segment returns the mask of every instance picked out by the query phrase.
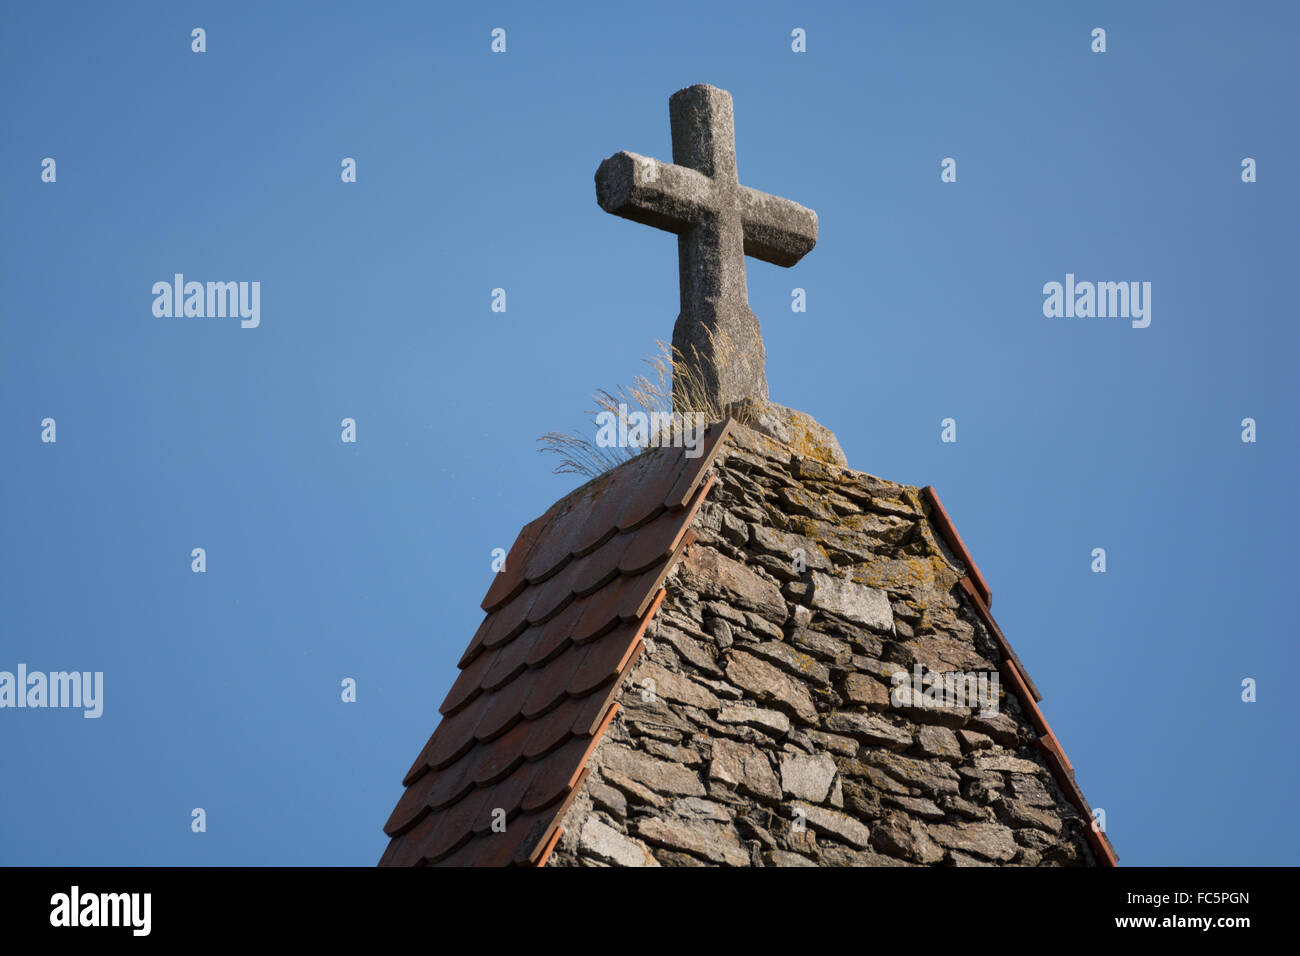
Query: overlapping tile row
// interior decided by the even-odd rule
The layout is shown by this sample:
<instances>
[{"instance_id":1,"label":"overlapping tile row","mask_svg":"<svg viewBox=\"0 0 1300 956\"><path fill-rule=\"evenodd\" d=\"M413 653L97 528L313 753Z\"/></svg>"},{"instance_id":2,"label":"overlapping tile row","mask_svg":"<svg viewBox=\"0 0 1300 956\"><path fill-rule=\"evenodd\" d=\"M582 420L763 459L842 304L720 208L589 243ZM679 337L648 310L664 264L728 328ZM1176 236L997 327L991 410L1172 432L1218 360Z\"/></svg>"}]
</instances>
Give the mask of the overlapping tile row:
<instances>
[{"instance_id":1,"label":"overlapping tile row","mask_svg":"<svg viewBox=\"0 0 1300 956\"><path fill-rule=\"evenodd\" d=\"M1002 658L1000 670L1003 677L1021 701L1032 725L1039 734L1038 744L1061 791L1089 824L1085 835L1099 865L1117 866L1118 858L1106 834L1092 826L1092 810L1076 781L1073 767L1037 703L1043 699L989 609L989 589L933 488L927 486L922 490L931 508L930 517L949 546L966 565L969 573L958 582L959 588L975 611L998 646Z\"/></svg>"},{"instance_id":2,"label":"overlapping tile row","mask_svg":"<svg viewBox=\"0 0 1300 956\"><path fill-rule=\"evenodd\" d=\"M442 720L402 781L406 789L384 828L392 839L379 865L542 865L558 837L557 824L582 782L586 761L617 709L613 698L641 651L643 633L663 598L662 582L693 538L689 526L712 483L704 477L730 425L712 426L694 458L681 448L652 449L575 491L521 531L484 600L485 617L460 661L461 672L439 709Z\"/></svg>"}]
</instances>

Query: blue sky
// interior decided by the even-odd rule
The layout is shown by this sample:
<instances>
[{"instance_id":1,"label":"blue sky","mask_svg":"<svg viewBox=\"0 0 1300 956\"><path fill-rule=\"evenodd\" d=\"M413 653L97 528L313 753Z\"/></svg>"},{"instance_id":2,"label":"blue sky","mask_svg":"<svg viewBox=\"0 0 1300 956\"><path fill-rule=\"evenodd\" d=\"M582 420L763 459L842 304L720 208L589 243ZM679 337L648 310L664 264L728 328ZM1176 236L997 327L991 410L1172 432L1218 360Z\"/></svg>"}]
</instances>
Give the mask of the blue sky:
<instances>
[{"instance_id":1,"label":"blue sky","mask_svg":"<svg viewBox=\"0 0 1300 956\"><path fill-rule=\"evenodd\" d=\"M0 864L374 864L402 775L428 736L491 579L490 552L577 483L536 450L539 434L582 427L593 390L629 382L672 329L678 298L673 237L601 212L591 179L601 159L621 149L670 159L667 96L701 81L734 95L741 182L816 209L820 243L792 271L748 260L750 303L763 323L772 396L833 428L854 467L901 482L935 485L993 589L993 611L1045 697L1043 707L1125 864L1295 864L1294 672L1297 427L1293 282L1297 249L1296 8L1289 4L907 4L632 4L367 5L55 4L8 6L3 15L3 315L0 319L0 669L104 671L104 716L94 721L68 710L0 710L4 774ZM260 281L262 322L154 317L151 286L180 272L197 281ZM1043 284L1081 280L1152 282L1152 324L1043 316ZM807 289L808 312L791 312L791 288ZM340 182L342 158L357 159L357 183ZM940 442L940 421L957 419L957 443ZM940 183L942 158L957 160L957 182ZM508 31L504 55L488 50L494 27ZM207 549L207 573L190 572L194 547ZM1092 28L1107 30L1107 52L1090 52ZM1258 182L1241 182L1242 158L1257 160ZM1258 442L1241 442L1242 418L1257 420ZM191 53L192 28L206 29L207 53ZM1240 701L1242 679L1258 681L1258 702ZM1089 571L1095 547L1107 549L1107 573ZM340 441L342 418L356 419L357 443ZM790 51L793 28L807 30L807 53ZM190 832L194 807L207 811L207 833ZM346 677L357 680L357 703L339 700ZM41 443L44 418L56 419L57 443ZM507 289L507 312L489 310L496 287ZM56 159L57 181L41 182L43 158Z\"/></svg>"}]
</instances>

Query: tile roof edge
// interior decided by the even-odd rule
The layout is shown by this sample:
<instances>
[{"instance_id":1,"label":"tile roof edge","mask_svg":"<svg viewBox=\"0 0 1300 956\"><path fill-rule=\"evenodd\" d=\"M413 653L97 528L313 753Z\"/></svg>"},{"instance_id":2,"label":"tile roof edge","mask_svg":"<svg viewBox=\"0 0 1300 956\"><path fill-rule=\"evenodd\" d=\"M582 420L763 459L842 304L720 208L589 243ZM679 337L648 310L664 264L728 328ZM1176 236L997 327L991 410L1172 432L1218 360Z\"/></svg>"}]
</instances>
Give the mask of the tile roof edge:
<instances>
[{"instance_id":1,"label":"tile roof edge","mask_svg":"<svg viewBox=\"0 0 1300 956\"><path fill-rule=\"evenodd\" d=\"M979 592L985 605L991 608L991 592L987 583L933 487L928 485L921 489L922 494L931 507L930 518L949 547L967 567L968 575Z\"/></svg>"},{"instance_id":2,"label":"tile roof edge","mask_svg":"<svg viewBox=\"0 0 1300 956\"><path fill-rule=\"evenodd\" d=\"M523 526L508 551L505 568L521 565L526 569L533 555L533 549L552 527L557 517L564 515L566 504L580 498L601 481L607 484L599 493L606 492L615 475L647 455L678 446L651 446L590 478L581 485L564 494L541 513ZM702 461L696 462L701 455L692 456L685 454L673 456L679 464L662 505L665 510L675 513L688 506L705 474L712 467L737 424L733 417L727 416L709 425L700 433ZM503 575L494 576L479 607L489 616L511 601L531 583L541 583L541 579L530 581L525 577ZM582 556L604 543L600 541L571 555ZM473 659L462 654L458 666L462 669ZM560 560L546 577L560 570L565 562ZM516 556L515 549L525 543L523 550ZM626 530L615 527L613 534ZM502 581L511 581L503 588Z\"/></svg>"},{"instance_id":3,"label":"tile roof edge","mask_svg":"<svg viewBox=\"0 0 1300 956\"><path fill-rule=\"evenodd\" d=\"M1004 657L1013 662L1028 688L1034 701L1041 701L1043 696L1036 686L1014 649L997 623L973 582L968 576L959 580L958 585L964 592L984 624L988 628Z\"/></svg>"},{"instance_id":4,"label":"tile roof edge","mask_svg":"<svg viewBox=\"0 0 1300 956\"><path fill-rule=\"evenodd\" d=\"M1117 867L1119 858L1105 832L1097 827L1090 805L1084 796L1072 770L1067 770L1062 760L1063 754L1060 750L1049 745L1045 739L1039 739L1039 746L1058 785L1085 820L1085 836L1100 866Z\"/></svg>"},{"instance_id":5,"label":"tile roof edge","mask_svg":"<svg viewBox=\"0 0 1300 956\"><path fill-rule=\"evenodd\" d=\"M565 832L563 827L557 826L551 836L546 842L538 859L532 866L536 868L544 868L546 865L559 841Z\"/></svg>"},{"instance_id":6,"label":"tile roof edge","mask_svg":"<svg viewBox=\"0 0 1300 956\"><path fill-rule=\"evenodd\" d=\"M543 842L537 862L530 865L544 867L554 851L563 832L561 824L569 805L586 781L589 770L589 761L601 743L607 729L621 709L616 697L630 679L636 661L644 647L644 635L666 599L667 589L661 585L656 589L648 607L640 620L631 652L631 659L615 683L611 693L613 698L607 714L602 720L575 774L577 778L562 810L557 814L553 824L554 830ZM705 499L716 483L716 476L710 474L692 493L690 502L683 509L687 513L681 534L672 551L665 561L665 567L660 577L661 582L669 576L694 541L694 534L691 528ZM724 430L715 447L720 447L730 420L724 420Z\"/></svg>"},{"instance_id":7,"label":"tile roof edge","mask_svg":"<svg viewBox=\"0 0 1300 956\"><path fill-rule=\"evenodd\" d=\"M544 515L585 490L595 483L635 462L640 455L667 447L677 446L648 446L637 454L589 478L582 484L563 495L533 521ZM717 441L702 472L716 459L717 449L721 448L732 429L739 424L735 418L729 415L711 423L701 430L701 436L710 429L716 427L720 429Z\"/></svg>"},{"instance_id":8,"label":"tile roof edge","mask_svg":"<svg viewBox=\"0 0 1300 956\"><path fill-rule=\"evenodd\" d=\"M609 705L573 773L568 792L556 806L554 816L535 839L530 835L525 838L531 845L520 844L512 865L544 866L554 851L563 831L560 825L578 791L584 786L589 770L589 761L621 707L615 698L627 683L644 646L643 636L664 602L668 590L662 586L663 581L675 568L694 541L695 533L692 529L704 501L717 482L717 476L709 472L730 432L734 420L727 418L720 422L703 460L694 466L694 477L687 481L693 462L685 461L677 483L669 490L669 500L677 490L686 496L684 501L669 510L680 516L682 525L672 542L656 584L647 597L619 675L609 690ZM393 841L402 835L398 834L390 837ZM545 517L545 513L529 525Z\"/></svg>"},{"instance_id":9,"label":"tile roof edge","mask_svg":"<svg viewBox=\"0 0 1300 956\"><path fill-rule=\"evenodd\" d=\"M1032 724L1039 735L1037 742L1056 781L1068 800L1086 820L1086 838L1100 865L1113 867L1118 865L1118 857L1105 833L1096 828L1091 808L1076 780L1074 770L1062 746L1038 705L1043 698L1025 672L1024 668L968 576L959 582L966 596L992 634L1002 653L1001 671L1023 703Z\"/></svg>"}]
</instances>

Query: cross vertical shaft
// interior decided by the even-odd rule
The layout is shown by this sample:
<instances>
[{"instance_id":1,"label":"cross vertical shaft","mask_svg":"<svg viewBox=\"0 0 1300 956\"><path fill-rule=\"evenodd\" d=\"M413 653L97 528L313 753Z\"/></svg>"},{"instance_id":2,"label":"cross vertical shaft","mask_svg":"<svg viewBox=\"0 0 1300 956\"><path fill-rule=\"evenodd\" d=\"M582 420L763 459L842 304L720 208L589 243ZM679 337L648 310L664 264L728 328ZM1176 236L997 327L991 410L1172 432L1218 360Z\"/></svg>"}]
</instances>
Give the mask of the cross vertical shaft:
<instances>
[{"instance_id":1,"label":"cross vertical shaft","mask_svg":"<svg viewBox=\"0 0 1300 956\"><path fill-rule=\"evenodd\" d=\"M709 391L717 389L720 404L751 395L766 399L765 353L758 320L748 306L743 244L743 229L736 196L739 187L734 135L734 117L731 97L724 91L708 86L693 86L677 92L669 100L674 164L698 171L711 180L713 193L712 214L678 236L681 310L674 328L673 343L676 354L689 363L699 384ZM724 370L729 360L743 359L746 367Z\"/></svg>"}]
</instances>

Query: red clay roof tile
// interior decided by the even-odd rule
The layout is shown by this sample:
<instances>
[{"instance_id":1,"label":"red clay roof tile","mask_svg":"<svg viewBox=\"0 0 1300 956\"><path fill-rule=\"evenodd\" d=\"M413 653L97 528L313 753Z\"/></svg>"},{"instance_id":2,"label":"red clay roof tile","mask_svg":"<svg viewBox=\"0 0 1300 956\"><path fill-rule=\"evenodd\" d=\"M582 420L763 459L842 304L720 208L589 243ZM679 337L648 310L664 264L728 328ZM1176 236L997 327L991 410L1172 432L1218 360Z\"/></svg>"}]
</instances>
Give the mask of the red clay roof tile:
<instances>
[{"instance_id":1,"label":"red clay roof tile","mask_svg":"<svg viewBox=\"0 0 1300 956\"><path fill-rule=\"evenodd\" d=\"M532 641L522 636L493 652L482 655L471 664L467 671L484 659L489 665L481 670L479 682L481 691L495 691L522 674L527 666L527 659L532 648Z\"/></svg>"},{"instance_id":2,"label":"red clay roof tile","mask_svg":"<svg viewBox=\"0 0 1300 956\"><path fill-rule=\"evenodd\" d=\"M685 506L693 497L701 479L712 463L725 438L731 431L733 424L731 418L708 428L701 443L699 457L689 458L683 454L675 480L665 495L664 505L671 511Z\"/></svg>"},{"instance_id":3,"label":"red clay roof tile","mask_svg":"<svg viewBox=\"0 0 1300 956\"><path fill-rule=\"evenodd\" d=\"M479 765L473 779L475 786L484 788L503 780L514 772L524 761L524 750L525 744L533 728L529 722L518 722L507 732L489 743L485 758Z\"/></svg>"},{"instance_id":4,"label":"red clay roof tile","mask_svg":"<svg viewBox=\"0 0 1300 956\"><path fill-rule=\"evenodd\" d=\"M558 823L576 795L587 775L586 768L579 775L563 799L536 813L521 818L520 823L524 830L522 838L518 841L510 863L521 866L537 866L544 854L549 855L548 847L553 849L556 835L559 830Z\"/></svg>"},{"instance_id":5,"label":"red clay roof tile","mask_svg":"<svg viewBox=\"0 0 1300 956\"><path fill-rule=\"evenodd\" d=\"M530 760L536 760L566 742L573 734L571 728L574 720L583 706L580 698L568 697L560 704L537 719L527 722L530 732L524 744L524 756Z\"/></svg>"},{"instance_id":6,"label":"red clay roof tile","mask_svg":"<svg viewBox=\"0 0 1300 956\"><path fill-rule=\"evenodd\" d=\"M475 746L464 757L448 767L430 774L431 785L426 796L426 802L431 810L438 811L453 804L474 789L473 778L479 766L488 755L488 747Z\"/></svg>"},{"instance_id":7,"label":"red clay roof tile","mask_svg":"<svg viewBox=\"0 0 1300 956\"><path fill-rule=\"evenodd\" d=\"M494 665L496 654L480 654L462 670L446 696L438 711L445 716L449 716L473 700L482 690L482 680L486 674Z\"/></svg>"},{"instance_id":8,"label":"red clay roof tile","mask_svg":"<svg viewBox=\"0 0 1300 956\"><path fill-rule=\"evenodd\" d=\"M677 543L670 557L658 566L640 575L638 579L651 578L650 587L643 591L631 590L624 595L625 601L620 614L621 618L628 621L639 619L651 604L670 572L682 557L685 551L694 543L696 536L694 530L689 528L677 539Z\"/></svg>"},{"instance_id":9,"label":"red clay roof tile","mask_svg":"<svg viewBox=\"0 0 1300 956\"><path fill-rule=\"evenodd\" d=\"M572 583L576 594L580 589L583 594L590 594L612 581L613 577L618 573L621 557L641 535L621 534L592 551L581 557L573 559L573 566L579 569L573 573Z\"/></svg>"},{"instance_id":10,"label":"red clay roof tile","mask_svg":"<svg viewBox=\"0 0 1300 956\"><path fill-rule=\"evenodd\" d=\"M472 792L442 813L437 827L431 829L429 836L425 839L419 849L421 857L430 863L448 855L472 839L472 827L479 812L488 802L493 793L486 788Z\"/></svg>"},{"instance_id":11,"label":"red clay roof tile","mask_svg":"<svg viewBox=\"0 0 1300 956\"><path fill-rule=\"evenodd\" d=\"M484 640L495 622L494 613L490 612L480 624L461 658L458 663L458 668L464 668L480 654Z\"/></svg>"},{"instance_id":12,"label":"red clay roof tile","mask_svg":"<svg viewBox=\"0 0 1300 956\"><path fill-rule=\"evenodd\" d=\"M534 813L563 796L580 771L583 756L590 742L588 739L574 737L540 764L541 768L524 795L520 805L526 815Z\"/></svg>"},{"instance_id":13,"label":"red clay roof tile","mask_svg":"<svg viewBox=\"0 0 1300 956\"><path fill-rule=\"evenodd\" d=\"M515 853L514 860L517 864L535 867L543 867L553 851L562 831L558 824L586 781L589 771L584 767L568 793L558 805L543 812L539 825L549 818L549 823L535 827L521 843Z\"/></svg>"},{"instance_id":14,"label":"red clay roof tile","mask_svg":"<svg viewBox=\"0 0 1300 956\"><path fill-rule=\"evenodd\" d=\"M508 866L519 843L523 836L522 830L517 830L515 825L508 825L504 831L490 830L482 835L476 835L450 855L435 862L438 867L489 866Z\"/></svg>"},{"instance_id":15,"label":"red clay roof tile","mask_svg":"<svg viewBox=\"0 0 1300 956\"><path fill-rule=\"evenodd\" d=\"M568 689L570 696L578 697L587 696L606 684L617 679L626 663L637 648L636 644L629 646L627 642L635 627L624 624L590 646L581 666L573 676Z\"/></svg>"},{"instance_id":16,"label":"red clay roof tile","mask_svg":"<svg viewBox=\"0 0 1300 956\"><path fill-rule=\"evenodd\" d=\"M575 564L580 570L575 573L573 584L575 594L580 597L585 597L612 581L619 573L619 566L623 555L637 540L639 536L632 534L621 534L609 540L597 549L575 559Z\"/></svg>"},{"instance_id":17,"label":"red clay roof tile","mask_svg":"<svg viewBox=\"0 0 1300 956\"><path fill-rule=\"evenodd\" d=\"M571 559L559 572L536 587L538 593L529 610L528 621L532 624L542 624L561 611L572 599L575 593L575 580L581 576L583 568L583 559Z\"/></svg>"},{"instance_id":18,"label":"red clay roof tile","mask_svg":"<svg viewBox=\"0 0 1300 956\"><path fill-rule=\"evenodd\" d=\"M627 536L631 542L618 559L617 570L624 575L635 575L648 570L672 554L688 529L674 513L667 513L639 529L639 534ZM707 489L695 500L700 501L707 493ZM692 516L695 509L691 508Z\"/></svg>"},{"instance_id":19,"label":"red clay roof tile","mask_svg":"<svg viewBox=\"0 0 1300 956\"><path fill-rule=\"evenodd\" d=\"M395 807L384 827L384 831L392 837L405 832L424 819L429 812L428 795L436 779L434 775L428 775L407 788Z\"/></svg>"},{"instance_id":20,"label":"red clay roof tile","mask_svg":"<svg viewBox=\"0 0 1300 956\"><path fill-rule=\"evenodd\" d=\"M522 530L482 605L487 613L460 662L461 672L442 702L442 719L403 780L405 790L384 829L393 837L380 865L538 865L544 863L558 838L558 819L575 795L589 756L618 708L613 699L641 651L641 636L663 599L662 582L694 536L687 529L709 488L699 481L716 455L724 428L714 428L706 455L687 461L681 448L652 449L574 493ZM665 508L674 491L688 493ZM506 832L493 828L504 813Z\"/></svg>"},{"instance_id":21,"label":"red clay roof tile","mask_svg":"<svg viewBox=\"0 0 1300 956\"><path fill-rule=\"evenodd\" d=\"M581 556L603 545L618 532L616 517L622 506L619 476L622 472L620 467L600 477L587 486L591 493L587 498L588 512L586 522L582 530L572 541L572 553Z\"/></svg>"},{"instance_id":22,"label":"red clay roof tile","mask_svg":"<svg viewBox=\"0 0 1300 956\"><path fill-rule=\"evenodd\" d=\"M520 806L523 796L542 767L542 763L529 761L523 764L503 781L497 783L491 790L491 799L486 802L472 825L473 833L478 834L488 833L493 825L503 818L507 822L517 818L521 811Z\"/></svg>"},{"instance_id":23,"label":"red clay roof tile","mask_svg":"<svg viewBox=\"0 0 1300 956\"><path fill-rule=\"evenodd\" d=\"M400 839L392 839L379 865L408 867L418 865L421 857L419 849L432 833L438 821L434 815L426 815Z\"/></svg>"},{"instance_id":24,"label":"red clay roof tile","mask_svg":"<svg viewBox=\"0 0 1300 956\"><path fill-rule=\"evenodd\" d=\"M530 584L539 584L553 575L569 561L575 540L583 530L587 513L583 506L584 498L573 500L566 499L565 508L556 514L547 530L530 555L525 570L525 577Z\"/></svg>"},{"instance_id":25,"label":"red clay roof tile","mask_svg":"<svg viewBox=\"0 0 1300 956\"><path fill-rule=\"evenodd\" d=\"M542 589L535 587L529 587L493 613L494 621L482 642L482 649L489 650L502 646L521 633L528 625L528 614Z\"/></svg>"},{"instance_id":26,"label":"red clay roof tile","mask_svg":"<svg viewBox=\"0 0 1300 956\"><path fill-rule=\"evenodd\" d=\"M560 614L535 629L536 634L524 635L531 647L526 659L527 667L537 667L556 658L572 643L571 636L576 625L586 608L585 601L580 599L573 602Z\"/></svg>"},{"instance_id":27,"label":"red clay roof tile","mask_svg":"<svg viewBox=\"0 0 1300 956\"><path fill-rule=\"evenodd\" d=\"M427 769L438 770L457 760L466 753L474 738L474 730L491 702L486 695L480 694L464 708L441 722L430 740L426 750L422 755L422 762ZM419 769L413 766L412 773Z\"/></svg>"},{"instance_id":28,"label":"red clay roof tile","mask_svg":"<svg viewBox=\"0 0 1300 956\"><path fill-rule=\"evenodd\" d=\"M1041 736L1050 742L1058 751L1067 769L1073 771L1070 763L1028 687L1019 667L1013 660L1004 657L1002 670L1026 709L1031 723Z\"/></svg>"},{"instance_id":29,"label":"red clay roof tile","mask_svg":"<svg viewBox=\"0 0 1300 956\"><path fill-rule=\"evenodd\" d=\"M530 553L551 518L551 513L547 512L524 527L508 553L501 571L496 575L481 605L484 611L490 611L502 605L518 593L525 584L524 570Z\"/></svg>"},{"instance_id":30,"label":"red clay roof tile","mask_svg":"<svg viewBox=\"0 0 1300 956\"><path fill-rule=\"evenodd\" d=\"M668 484L677 470L678 459L674 456L661 454L652 456L638 455L639 472L622 492L623 507L619 511L616 522L620 532L626 532L639 527L658 515L664 508L663 502L669 488Z\"/></svg>"},{"instance_id":31,"label":"red clay roof tile","mask_svg":"<svg viewBox=\"0 0 1300 956\"><path fill-rule=\"evenodd\" d=\"M606 687L585 697L572 699L575 706L568 732L575 736L589 737L594 735L606 716L606 712L618 688L631 670L643 649L643 645L639 642L626 663L617 680Z\"/></svg>"},{"instance_id":32,"label":"red clay roof tile","mask_svg":"<svg viewBox=\"0 0 1300 956\"><path fill-rule=\"evenodd\" d=\"M578 645L584 645L602 635L617 623L628 592L640 586L651 587L648 574L632 577L620 576L584 600L584 612L571 632L571 640Z\"/></svg>"},{"instance_id":33,"label":"red clay roof tile","mask_svg":"<svg viewBox=\"0 0 1300 956\"><path fill-rule=\"evenodd\" d=\"M709 453L688 461L680 449L652 449L574 494L524 528L484 600L485 617L460 661L461 672L442 703L443 717L402 782L407 787L384 828L392 839L379 864L387 866L539 865L544 863L558 837L558 822L585 772L585 763L618 708L613 699L642 650L641 636L663 599L662 582L694 535L687 530L709 489L699 481L714 457L722 429L714 429ZM664 502L675 487L693 492L664 512ZM505 833L492 828L503 813L508 822Z\"/></svg>"},{"instance_id":34,"label":"red clay roof tile","mask_svg":"<svg viewBox=\"0 0 1300 956\"><path fill-rule=\"evenodd\" d=\"M539 671L528 696L519 703L519 710L522 716L529 720L535 720L561 703L567 695L567 689L586 657L587 648L571 645L566 651Z\"/></svg>"},{"instance_id":35,"label":"red clay roof tile","mask_svg":"<svg viewBox=\"0 0 1300 956\"><path fill-rule=\"evenodd\" d=\"M489 742L504 733L524 718L523 711L524 701L528 699L544 673L544 669L527 671L498 690L488 695L488 706L474 730L474 737L481 742Z\"/></svg>"}]
</instances>

